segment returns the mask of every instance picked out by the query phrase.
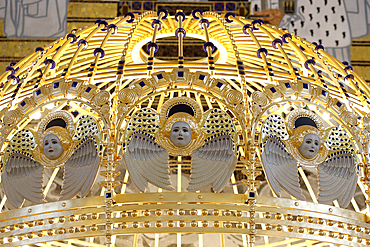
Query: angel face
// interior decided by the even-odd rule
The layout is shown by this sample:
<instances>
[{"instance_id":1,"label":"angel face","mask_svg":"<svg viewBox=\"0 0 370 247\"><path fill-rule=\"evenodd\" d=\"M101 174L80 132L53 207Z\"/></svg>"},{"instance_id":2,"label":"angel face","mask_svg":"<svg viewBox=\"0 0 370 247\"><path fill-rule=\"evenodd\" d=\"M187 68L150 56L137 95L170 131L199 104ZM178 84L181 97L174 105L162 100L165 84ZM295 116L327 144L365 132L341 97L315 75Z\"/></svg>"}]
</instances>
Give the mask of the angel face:
<instances>
[{"instance_id":1,"label":"angel face","mask_svg":"<svg viewBox=\"0 0 370 247\"><path fill-rule=\"evenodd\" d=\"M303 157L309 159L314 158L318 152L320 147L320 141L319 136L318 136L315 134L310 133L310 134L305 135L302 143L298 150Z\"/></svg>"},{"instance_id":2,"label":"angel face","mask_svg":"<svg viewBox=\"0 0 370 247\"><path fill-rule=\"evenodd\" d=\"M49 159L54 160L58 159L63 154L64 150L59 139L56 135L52 134L48 134L50 135L46 135L43 142L43 147L45 156Z\"/></svg>"},{"instance_id":3,"label":"angel face","mask_svg":"<svg viewBox=\"0 0 370 247\"><path fill-rule=\"evenodd\" d=\"M178 147L184 147L188 145L191 141L192 140L191 131L189 124L185 122L179 121L177 122L175 122L172 126L170 135L170 139L173 144Z\"/></svg>"}]
</instances>

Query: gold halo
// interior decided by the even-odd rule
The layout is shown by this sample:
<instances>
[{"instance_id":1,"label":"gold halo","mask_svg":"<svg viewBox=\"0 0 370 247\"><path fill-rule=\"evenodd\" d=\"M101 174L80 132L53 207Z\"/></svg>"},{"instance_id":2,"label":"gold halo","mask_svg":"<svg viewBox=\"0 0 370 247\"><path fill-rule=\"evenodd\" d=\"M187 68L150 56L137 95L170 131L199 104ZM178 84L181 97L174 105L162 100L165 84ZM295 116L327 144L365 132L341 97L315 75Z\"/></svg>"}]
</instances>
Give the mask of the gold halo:
<instances>
[{"instance_id":1,"label":"gold halo","mask_svg":"<svg viewBox=\"0 0 370 247\"><path fill-rule=\"evenodd\" d=\"M290 136L291 135L294 133L295 125L296 120L302 117L306 117L314 121L319 131L322 131L324 126L322 120L313 112L309 110L299 108L292 111L288 114L286 122L287 122L287 128Z\"/></svg>"},{"instance_id":2,"label":"gold halo","mask_svg":"<svg viewBox=\"0 0 370 247\"><path fill-rule=\"evenodd\" d=\"M329 151L325 144L323 131L321 131L314 127L309 125L304 126L299 126L293 130L293 135L289 139L285 141L286 147L288 151L293 157L295 159L302 165L311 167L315 167L325 161L328 155ZM315 157L309 159L302 156L298 149L302 143L305 135L314 134L318 136L320 140L320 147L318 152Z\"/></svg>"},{"instance_id":3,"label":"gold halo","mask_svg":"<svg viewBox=\"0 0 370 247\"><path fill-rule=\"evenodd\" d=\"M161 125L163 126L166 122L169 117L168 116L169 113L172 107L177 106L175 105L183 104L187 105L193 109L194 113L194 118L199 124L203 113L201 108L197 102L193 99L186 97L177 97L175 98L170 99L163 104L160 110L160 117L159 115Z\"/></svg>"},{"instance_id":4,"label":"gold halo","mask_svg":"<svg viewBox=\"0 0 370 247\"><path fill-rule=\"evenodd\" d=\"M50 113L43 118L40 122L38 126L38 130L37 133L39 137L40 138L46 130L46 126L53 120L58 119L63 119L66 123L66 128L71 135L73 135L75 130L75 127L72 114L66 111L62 110L63 111L59 111Z\"/></svg>"},{"instance_id":5,"label":"gold halo","mask_svg":"<svg viewBox=\"0 0 370 247\"><path fill-rule=\"evenodd\" d=\"M49 168L55 168L63 164L72 154L74 150L75 145L72 137L73 135L65 128L58 126L54 126L49 128L40 135L39 136L39 142L36 147L33 151L33 155L36 161L43 165L44 167ZM59 139L64 151L62 155L58 158L54 160L48 159L44 153L43 144L44 138L50 134L56 135Z\"/></svg>"},{"instance_id":6,"label":"gold halo","mask_svg":"<svg viewBox=\"0 0 370 247\"><path fill-rule=\"evenodd\" d=\"M187 113L182 112L178 112L173 115L168 119L163 127L159 131L155 133L155 137L158 144L165 149L168 150L170 155L174 155L187 156L204 144L204 142L206 135L201 129L199 125L199 121L197 121L194 117ZM171 129L173 124L179 121L185 122L190 125L192 139L189 144L184 147L178 147L174 145L170 139L170 135Z\"/></svg>"}]
</instances>

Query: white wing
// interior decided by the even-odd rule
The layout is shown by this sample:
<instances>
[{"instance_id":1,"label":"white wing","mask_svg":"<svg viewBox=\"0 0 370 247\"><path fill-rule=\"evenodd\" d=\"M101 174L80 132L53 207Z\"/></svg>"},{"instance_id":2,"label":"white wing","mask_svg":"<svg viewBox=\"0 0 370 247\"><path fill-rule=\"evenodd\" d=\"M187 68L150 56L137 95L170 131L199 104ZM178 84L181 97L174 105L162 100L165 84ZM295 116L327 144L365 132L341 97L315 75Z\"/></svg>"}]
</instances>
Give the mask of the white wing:
<instances>
[{"instance_id":1,"label":"white wing","mask_svg":"<svg viewBox=\"0 0 370 247\"><path fill-rule=\"evenodd\" d=\"M351 200L354 194L356 187L358 177L355 170L356 165L356 161L354 156L350 153L346 153L339 151L329 156L327 160L322 163L318 166L319 178L319 195L318 199L320 203L330 203L334 200L338 200L341 207L347 207Z\"/></svg>"},{"instance_id":2,"label":"white wing","mask_svg":"<svg viewBox=\"0 0 370 247\"><path fill-rule=\"evenodd\" d=\"M140 134L136 134L132 136L132 137L126 150L124 154L124 159L130 175L133 181L140 191L144 192L149 182L160 188L168 190L174 190L169 179L168 151L159 146L151 137Z\"/></svg>"},{"instance_id":3,"label":"white wing","mask_svg":"<svg viewBox=\"0 0 370 247\"><path fill-rule=\"evenodd\" d=\"M97 176L101 158L98 153L96 147L95 138L90 138L83 142L66 162L64 166L64 178L60 200L67 200L72 198L79 192L81 192L81 197L85 197L89 191L93 184Z\"/></svg>"},{"instance_id":4,"label":"white wing","mask_svg":"<svg viewBox=\"0 0 370 247\"><path fill-rule=\"evenodd\" d=\"M194 191L210 183L216 192L220 192L228 182L237 163L237 158L233 151L233 139L228 135L225 135L213 138L208 141L201 147L192 153L192 164L190 181L187 189L190 191Z\"/></svg>"},{"instance_id":5,"label":"white wing","mask_svg":"<svg viewBox=\"0 0 370 247\"><path fill-rule=\"evenodd\" d=\"M277 196L280 196L281 190L282 188L295 198L303 200L305 199L300 188L298 172L297 165L297 161L286 151L284 143L275 137L270 137L266 139L262 154L262 160L265 172L269 183L271 187Z\"/></svg>"},{"instance_id":6,"label":"white wing","mask_svg":"<svg viewBox=\"0 0 370 247\"><path fill-rule=\"evenodd\" d=\"M88 193L96 179L98 172L102 154L103 147L102 142L102 135L100 127L96 119L88 115L81 115L76 123L76 132L74 135L73 139L77 144L75 151L65 163L64 168L64 178L62 188L61 196L58 200L65 200L73 198L80 191L81 197L85 197Z\"/></svg>"},{"instance_id":7,"label":"white wing","mask_svg":"<svg viewBox=\"0 0 370 247\"><path fill-rule=\"evenodd\" d=\"M18 153L14 153L8 157L4 171L2 175L3 188L8 200L14 207L19 208L21 207L25 199L32 202L37 203L41 203L45 202L44 197L42 185L43 183L43 166L35 161L31 158L25 155Z\"/></svg>"}]
</instances>

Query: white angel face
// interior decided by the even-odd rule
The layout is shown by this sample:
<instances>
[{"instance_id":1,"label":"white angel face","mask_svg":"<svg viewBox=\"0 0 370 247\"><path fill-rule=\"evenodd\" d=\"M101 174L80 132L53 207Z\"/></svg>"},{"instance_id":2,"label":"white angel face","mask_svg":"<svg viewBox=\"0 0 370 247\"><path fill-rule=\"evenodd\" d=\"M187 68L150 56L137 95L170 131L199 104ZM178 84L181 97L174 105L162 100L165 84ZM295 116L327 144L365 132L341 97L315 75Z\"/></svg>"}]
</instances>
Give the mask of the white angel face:
<instances>
[{"instance_id":1,"label":"white angel face","mask_svg":"<svg viewBox=\"0 0 370 247\"><path fill-rule=\"evenodd\" d=\"M189 124L185 122L179 121L177 122L175 122L172 126L170 135L170 139L173 144L178 147L184 147L188 145L191 141L192 140L191 131Z\"/></svg>"},{"instance_id":2,"label":"white angel face","mask_svg":"<svg viewBox=\"0 0 370 247\"><path fill-rule=\"evenodd\" d=\"M301 145L298 149L298 150L304 158L310 159L315 157L319 150L320 146L320 141L319 137L315 134L311 134L311 133L304 136L304 139Z\"/></svg>"},{"instance_id":3,"label":"white angel face","mask_svg":"<svg viewBox=\"0 0 370 247\"><path fill-rule=\"evenodd\" d=\"M45 136L43 143L43 147L45 156L49 159L54 160L59 158L63 154L64 150L59 139L56 135L52 134L48 134L50 135Z\"/></svg>"}]
</instances>

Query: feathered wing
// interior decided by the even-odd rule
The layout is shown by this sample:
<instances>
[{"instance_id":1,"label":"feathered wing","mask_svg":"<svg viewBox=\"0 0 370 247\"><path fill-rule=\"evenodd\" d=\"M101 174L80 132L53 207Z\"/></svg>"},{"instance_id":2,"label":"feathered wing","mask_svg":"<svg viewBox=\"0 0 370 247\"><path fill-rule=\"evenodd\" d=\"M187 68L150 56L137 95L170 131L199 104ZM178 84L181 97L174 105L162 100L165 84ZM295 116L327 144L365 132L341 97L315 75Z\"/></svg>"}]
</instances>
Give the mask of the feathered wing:
<instances>
[{"instance_id":1,"label":"feathered wing","mask_svg":"<svg viewBox=\"0 0 370 247\"><path fill-rule=\"evenodd\" d=\"M206 185L211 184L213 188L216 192L220 192L228 182L237 163L237 158L233 150L233 139L228 135L222 135L224 136L215 137L208 141L201 147L193 152L192 159L191 178L187 189L190 191L194 191Z\"/></svg>"},{"instance_id":2,"label":"feathered wing","mask_svg":"<svg viewBox=\"0 0 370 247\"><path fill-rule=\"evenodd\" d=\"M268 116L263 125L261 134L262 144L262 161L264 170L268 181L272 189L278 197L281 193L281 189L283 189L295 198L304 200L305 199L300 188L298 171L297 166L297 162L286 149L283 140L287 140L289 137L284 119L279 115L273 114Z\"/></svg>"},{"instance_id":3,"label":"feathered wing","mask_svg":"<svg viewBox=\"0 0 370 247\"><path fill-rule=\"evenodd\" d=\"M21 207L25 199L35 203L44 203L43 184L43 166L33 160L32 151L36 146L36 133L29 130L22 130L15 135L10 142L5 152L4 159L5 166L3 169L2 178L3 188L8 200L14 207L19 208Z\"/></svg>"},{"instance_id":4,"label":"feathered wing","mask_svg":"<svg viewBox=\"0 0 370 247\"><path fill-rule=\"evenodd\" d=\"M267 179L272 189L276 195L280 197L281 189L283 189L295 198L303 200L305 199L300 188L298 171L297 166L297 162L287 151L283 142L277 138L273 137L269 137L265 142L262 154L262 160Z\"/></svg>"},{"instance_id":5,"label":"feathered wing","mask_svg":"<svg viewBox=\"0 0 370 247\"><path fill-rule=\"evenodd\" d=\"M204 145L196 150L192 154L192 165L189 185L187 189L191 191L194 191L206 185L211 184L213 188L216 192L220 192L228 182L233 172L237 162L237 157L236 146L238 142L238 137L236 133L236 129L231 118L223 111L219 109L211 109L204 113L202 125L202 131L206 132L207 138Z\"/></svg>"},{"instance_id":6,"label":"feathered wing","mask_svg":"<svg viewBox=\"0 0 370 247\"><path fill-rule=\"evenodd\" d=\"M102 149L102 135L100 127L96 120L92 116L84 115L79 118L76 124L76 132L73 139L77 144L74 152L69 159L65 162L64 169L64 177L61 195L59 200L65 200L73 198L80 191L81 197L85 197L90 190L97 176L101 159Z\"/></svg>"},{"instance_id":7,"label":"feathered wing","mask_svg":"<svg viewBox=\"0 0 370 247\"><path fill-rule=\"evenodd\" d=\"M159 122L159 114L152 109L148 108L143 108L134 113L129 122L125 131L124 158L130 177L139 190L144 192L149 182L158 187L168 190L174 190L171 184L169 176L168 155L168 151L158 145L155 141L154 134L159 128L158 124Z\"/></svg>"},{"instance_id":8,"label":"feathered wing","mask_svg":"<svg viewBox=\"0 0 370 247\"><path fill-rule=\"evenodd\" d=\"M130 175L132 180L138 188L139 190L144 192L149 182L158 187L168 190L174 190L169 179L168 151L159 146L151 137L146 136L142 134L135 134L131 139L129 146L124 155L124 159L128 169Z\"/></svg>"},{"instance_id":9,"label":"feathered wing","mask_svg":"<svg viewBox=\"0 0 370 247\"><path fill-rule=\"evenodd\" d=\"M325 161L318 166L319 178L319 194L318 199L320 203L330 203L334 200L338 200L341 207L347 207L351 200L355 192L358 177L356 171L357 163L353 146L349 136L344 130L336 128L329 129L329 134L326 143L332 152Z\"/></svg>"}]
</instances>

